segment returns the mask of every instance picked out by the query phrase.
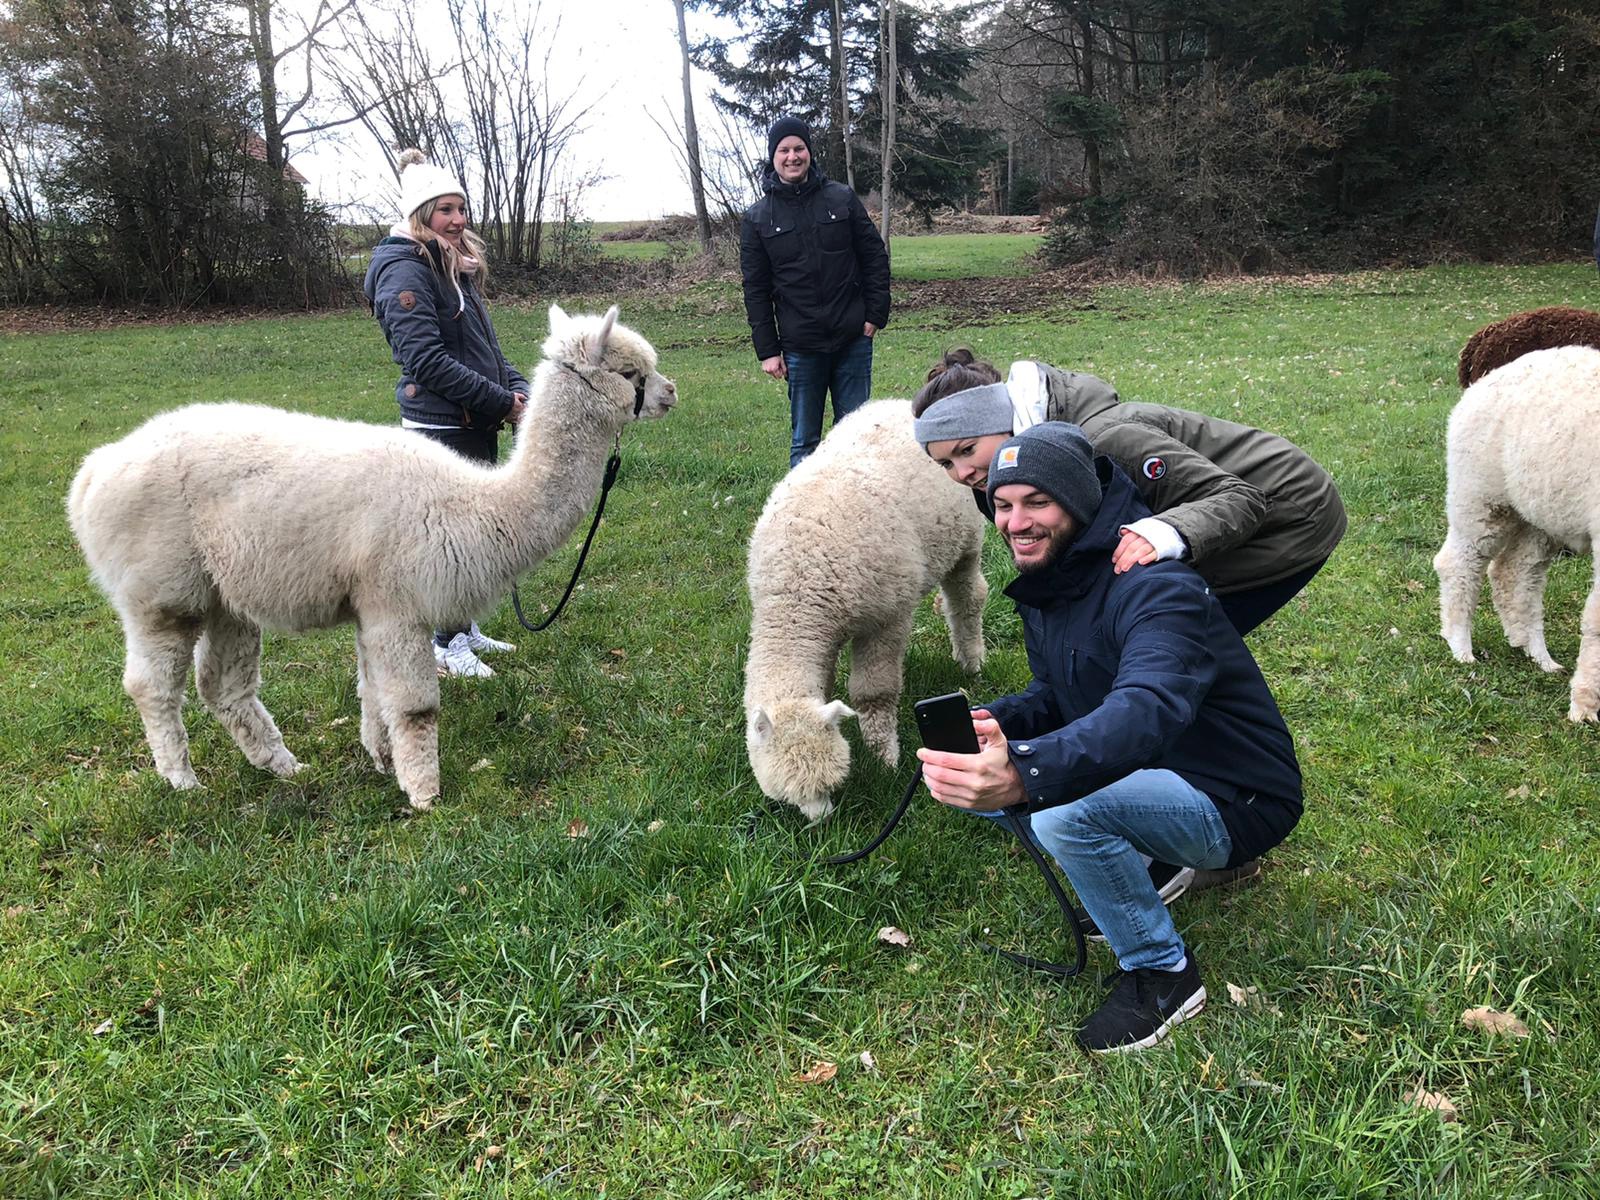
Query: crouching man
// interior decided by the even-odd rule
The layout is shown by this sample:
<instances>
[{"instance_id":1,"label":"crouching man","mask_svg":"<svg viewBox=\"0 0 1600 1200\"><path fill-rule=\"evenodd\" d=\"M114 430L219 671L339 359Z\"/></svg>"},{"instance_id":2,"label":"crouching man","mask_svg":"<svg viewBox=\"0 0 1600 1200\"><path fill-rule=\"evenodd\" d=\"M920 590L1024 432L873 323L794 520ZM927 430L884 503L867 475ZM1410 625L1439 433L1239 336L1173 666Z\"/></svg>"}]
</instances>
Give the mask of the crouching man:
<instances>
[{"instance_id":1,"label":"crouching man","mask_svg":"<svg viewBox=\"0 0 1600 1200\"><path fill-rule=\"evenodd\" d=\"M1250 653L1199 575L1182 563L1164 560L1117 574L1111 560L1122 529L1148 514L1125 473L1094 451L1077 426L1044 422L1000 444L990 468L986 490L1020 576L1006 589L1022 617L1032 681L1025 691L993 701L973 714L981 752L971 755L919 750L928 789L942 803L984 814L1012 808L1027 815L1035 841L1062 866L1082 904L1117 956L1122 973L1106 1000L1077 1033L1081 1046L1100 1052L1146 1049L1203 1008L1206 994L1193 952L1185 946L1146 869L1144 857L1193 868L1231 868L1272 848L1292 830L1302 811L1301 779L1291 736Z\"/></svg>"}]
</instances>

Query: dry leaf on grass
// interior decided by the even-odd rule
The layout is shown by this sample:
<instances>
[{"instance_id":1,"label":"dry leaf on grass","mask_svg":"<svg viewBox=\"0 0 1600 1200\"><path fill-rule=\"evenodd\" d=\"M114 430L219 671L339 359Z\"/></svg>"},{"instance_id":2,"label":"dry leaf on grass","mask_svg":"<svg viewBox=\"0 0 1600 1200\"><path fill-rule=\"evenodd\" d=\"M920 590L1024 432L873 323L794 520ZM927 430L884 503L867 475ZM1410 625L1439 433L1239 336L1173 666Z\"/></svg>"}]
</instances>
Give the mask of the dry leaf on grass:
<instances>
[{"instance_id":1,"label":"dry leaf on grass","mask_svg":"<svg viewBox=\"0 0 1600 1200\"><path fill-rule=\"evenodd\" d=\"M888 945L907 947L911 944L911 936L895 926L885 926L878 929L876 937L879 942Z\"/></svg>"},{"instance_id":2,"label":"dry leaf on grass","mask_svg":"<svg viewBox=\"0 0 1600 1200\"><path fill-rule=\"evenodd\" d=\"M820 1084L832 1081L837 1074L838 1070L837 1064L824 1060L816 1063L807 1070L797 1074L794 1078L799 1082L810 1084Z\"/></svg>"},{"instance_id":3,"label":"dry leaf on grass","mask_svg":"<svg viewBox=\"0 0 1600 1200\"><path fill-rule=\"evenodd\" d=\"M10 918L18 917L28 911L28 906L23 904L16 904L7 907L4 911L5 917Z\"/></svg>"},{"instance_id":4,"label":"dry leaf on grass","mask_svg":"<svg viewBox=\"0 0 1600 1200\"><path fill-rule=\"evenodd\" d=\"M112 1017L108 1017L95 1027L92 1032L95 1036L103 1035L111 1031L115 1026L115 1019Z\"/></svg>"},{"instance_id":5,"label":"dry leaf on grass","mask_svg":"<svg viewBox=\"0 0 1600 1200\"><path fill-rule=\"evenodd\" d=\"M1506 792L1505 799L1528 799L1531 795L1531 790L1528 784L1523 784Z\"/></svg>"},{"instance_id":6,"label":"dry leaf on grass","mask_svg":"<svg viewBox=\"0 0 1600 1200\"><path fill-rule=\"evenodd\" d=\"M876 1072L877 1066L875 1058L870 1050L863 1050L859 1056L859 1061L862 1067L870 1072Z\"/></svg>"},{"instance_id":7,"label":"dry leaf on grass","mask_svg":"<svg viewBox=\"0 0 1600 1200\"><path fill-rule=\"evenodd\" d=\"M1479 1007L1466 1010L1461 1014L1461 1023L1468 1028L1491 1034L1504 1034L1519 1038L1526 1038L1531 1036L1529 1028L1515 1015L1486 1007Z\"/></svg>"},{"instance_id":8,"label":"dry leaf on grass","mask_svg":"<svg viewBox=\"0 0 1600 1200\"><path fill-rule=\"evenodd\" d=\"M1456 1122L1459 1118L1457 1106L1444 1094L1427 1091L1419 1086L1404 1094L1402 1100L1417 1107L1436 1112L1441 1122Z\"/></svg>"},{"instance_id":9,"label":"dry leaf on grass","mask_svg":"<svg viewBox=\"0 0 1600 1200\"><path fill-rule=\"evenodd\" d=\"M1234 1005L1248 1010L1261 1011L1277 1016L1281 1016L1281 1010L1260 994L1258 988L1253 985L1242 988L1230 982L1225 985L1230 999Z\"/></svg>"},{"instance_id":10,"label":"dry leaf on grass","mask_svg":"<svg viewBox=\"0 0 1600 1200\"><path fill-rule=\"evenodd\" d=\"M493 765L491 760L487 758L481 758L469 768L469 773L475 773L489 768Z\"/></svg>"},{"instance_id":11,"label":"dry leaf on grass","mask_svg":"<svg viewBox=\"0 0 1600 1200\"><path fill-rule=\"evenodd\" d=\"M661 819L657 819L650 821L646 828L647 833L653 834L658 832L665 827L665 821Z\"/></svg>"},{"instance_id":12,"label":"dry leaf on grass","mask_svg":"<svg viewBox=\"0 0 1600 1200\"><path fill-rule=\"evenodd\" d=\"M581 818L574 818L569 823L566 830L568 839L577 839L589 837L589 825Z\"/></svg>"}]
</instances>

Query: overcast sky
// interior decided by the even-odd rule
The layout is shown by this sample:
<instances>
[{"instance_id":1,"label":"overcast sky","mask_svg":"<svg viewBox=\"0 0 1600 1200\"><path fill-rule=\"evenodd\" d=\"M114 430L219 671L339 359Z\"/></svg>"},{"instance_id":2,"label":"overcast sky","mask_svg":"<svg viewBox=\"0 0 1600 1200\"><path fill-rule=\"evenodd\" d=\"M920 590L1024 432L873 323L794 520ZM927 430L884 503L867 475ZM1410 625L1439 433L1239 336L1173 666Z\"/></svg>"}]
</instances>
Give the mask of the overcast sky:
<instances>
[{"instance_id":1,"label":"overcast sky","mask_svg":"<svg viewBox=\"0 0 1600 1200\"><path fill-rule=\"evenodd\" d=\"M682 116L681 64L673 0L544 0L543 15L547 25L559 20L552 63L552 85L557 94L573 93L592 107L571 152L574 165L597 167L610 178L586 195L583 215L598 220L641 219L693 211L689 188L670 145L650 120L651 115L671 129L671 115ZM353 126L343 140L310 147L289 145L294 164L309 178L314 195L333 204L366 203L387 205L396 190L368 134ZM710 96L714 80L695 72L696 111L702 126L711 118ZM438 14L438 26L445 27L441 0L416 0L418 14ZM688 14L691 40L705 31L707 17Z\"/></svg>"}]
</instances>

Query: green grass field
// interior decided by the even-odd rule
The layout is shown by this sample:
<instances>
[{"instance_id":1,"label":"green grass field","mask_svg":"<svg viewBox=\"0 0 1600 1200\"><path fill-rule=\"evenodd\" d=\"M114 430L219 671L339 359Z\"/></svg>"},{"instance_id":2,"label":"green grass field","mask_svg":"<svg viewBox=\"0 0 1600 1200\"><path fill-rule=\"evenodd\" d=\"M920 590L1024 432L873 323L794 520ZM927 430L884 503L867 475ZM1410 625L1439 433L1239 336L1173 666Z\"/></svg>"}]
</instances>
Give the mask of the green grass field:
<instances>
[{"instance_id":1,"label":"green grass field","mask_svg":"<svg viewBox=\"0 0 1600 1200\"><path fill-rule=\"evenodd\" d=\"M307 769L287 783L256 772L198 704L185 711L203 791L175 794L152 772L135 710L120 688L122 637L65 528L61 501L79 458L154 413L196 400L239 399L392 424L394 367L372 320L360 314L0 338L0 479L7 497L0 616L0 1195L8 1197L1039 1197L1562 1197L1595 1195L1600 816L1595 799L1596 731L1566 722L1566 685L1506 646L1486 601L1477 624L1480 663L1458 667L1439 638L1431 557L1444 535L1442 440L1460 342L1488 319L1553 302L1600 307L1593 269L1448 267L1307 281L1102 290L1083 302L966 326L939 309L899 313L877 344L876 393L908 396L937 352L961 341L1000 362L1027 355L1105 375L1127 396L1216 412L1291 435L1336 475L1352 519L1347 540L1309 590L1251 640L1297 740L1307 787L1306 817L1253 890L1186 897L1173 910L1211 989L1209 1010L1156 1051L1116 1061L1087 1060L1071 1044L1112 963L1097 949L1089 978L1061 987L990 958L975 936L1055 956L1066 946L1028 863L996 829L924 801L873 859L839 870L817 859L865 840L899 795L901 775L859 760L833 822L815 828L762 800L741 743L745 539L787 456L787 402L753 363L735 286L624 304L624 319L654 340L683 400L669 419L627 432L622 473L581 589L560 623L499 661L495 680L444 683L442 801L429 816L396 820L401 795L360 749L350 630L267 638L261 694ZM910 700L960 687L981 698L1026 682L1018 622L996 586L988 614L990 659L979 679L960 675L932 606L923 605L908 660L902 743L914 744ZM1571 665L1591 562L1560 560L1549 589L1551 650ZM544 333L543 309L500 307L496 322L509 355L530 367ZM1533 1036L1496 1039L1461 1026L1461 1012L1481 1004L1516 1013ZM522 583L525 602L554 601L574 558L571 546ZM1404 1099L1416 1087L1448 1096L1460 1117L1449 1125ZM912 935L905 951L877 943L884 924ZM1259 989L1251 1007L1231 1005L1226 984ZM990 582L1006 581L1005 556L991 540ZM509 635L509 605L484 626Z\"/></svg>"}]
</instances>

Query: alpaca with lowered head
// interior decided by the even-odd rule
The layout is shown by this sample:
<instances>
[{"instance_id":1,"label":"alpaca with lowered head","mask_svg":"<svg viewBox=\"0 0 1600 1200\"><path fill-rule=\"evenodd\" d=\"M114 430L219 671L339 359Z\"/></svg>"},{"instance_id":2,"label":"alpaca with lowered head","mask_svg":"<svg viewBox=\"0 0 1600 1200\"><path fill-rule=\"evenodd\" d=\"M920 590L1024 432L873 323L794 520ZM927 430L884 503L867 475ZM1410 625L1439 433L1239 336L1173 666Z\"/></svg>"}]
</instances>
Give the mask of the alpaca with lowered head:
<instances>
[{"instance_id":1,"label":"alpaca with lowered head","mask_svg":"<svg viewBox=\"0 0 1600 1200\"><path fill-rule=\"evenodd\" d=\"M1549 565L1562 548L1591 555L1600 534L1600 485L1592 468L1600 449L1600 350L1571 346L1530 352L1493 371L1467 388L1449 418L1447 446L1447 538L1433 561L1440 580L1441 632L1458 662L1473 663L1472 621L1486 570L1493 602L1510 645L1522 648L1546 672L1562 670L1546 648L1543 597ZM1596 576L1583 610L1577 665L1571 680L1568 718L1576 723L1600 719L1600 575Z\"/></svg>"},{"instance_id":2,"label":"alpaca with lowered head","mask_svg":"<svg viewBox=\"0 0 1600 1200\"><path fill-rule=\"evenodd\" d=\"M86 457L68 493L68 516L96 580L123 621L126 643L124 686L139 710L158 771L177 789L197 786L180 711L192 660L200 697L253 764L285 777L300 768L258 696L262 628L293 632L355 622L362 742L380 771L393 771L412 808L427 809L439 793L437 734L439 686L429 631L462 626L492 608L514 581L564 543L600 491L605 460L629 420L661 417L676 401L675 386L656 371L656 351L643 337L618 323L615 306L603 316L570 316L552 305L549 334L508 462L496 467L471 461L409 431L239 404L199 404L164 414Z\"/></svg>"},{"instance_id":3,"label":"alpaca with lowered head","mask_svg":"<svg viewBox=\"0 0 1600 1200\"><path fill-rule=\"evenodd\" d=\"M1458 381L1463 390L1493 370L1535 350L1571 345L1600 348L1600 313L1566 306L1553 306L1514 314L1484 326L1471 335L1460 351L1458 359Z\"/></svg>"},{"instance_id":4,"label":"alpaca with lowered head","mask_svg":"<svg viewBox=\"0 0 1600 1200\"><path fill-rule=\"evenodd\" d=\"M839 724L857 716L865 743L889 766L899 761L898 720L905 657L920 600L940 588L953 656L965 671L978 671L984 659L982 615L988 591L980 561L987 523L966 489L949 481L913 437L910 403L901 399L871 401L836 424L817 449L775 486L751 535L747 562L752 623L744 699L748 760L765 795L792 804L813 821L833 810L832 794L849 774L850 750ZM842 649L850 644L849 704L828 697Z\"/></svg>"}]
</instances>

